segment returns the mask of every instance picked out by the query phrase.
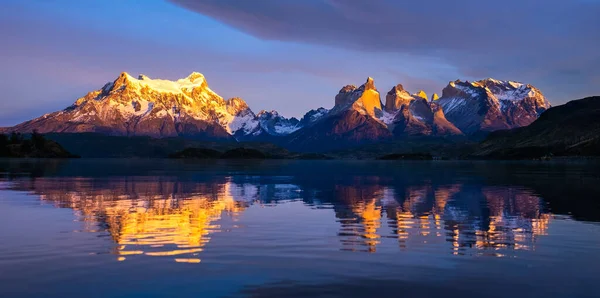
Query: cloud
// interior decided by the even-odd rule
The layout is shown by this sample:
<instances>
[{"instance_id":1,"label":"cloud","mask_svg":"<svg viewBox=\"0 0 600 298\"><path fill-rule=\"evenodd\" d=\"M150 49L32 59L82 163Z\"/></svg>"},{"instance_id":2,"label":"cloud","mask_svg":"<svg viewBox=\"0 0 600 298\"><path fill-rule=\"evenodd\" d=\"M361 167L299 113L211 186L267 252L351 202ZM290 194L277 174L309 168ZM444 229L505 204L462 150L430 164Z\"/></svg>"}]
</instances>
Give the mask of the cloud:
<instances>
[{"instance_id":1,"label":"cloud","mask_svg":"<svg viewBox=\"0 0 600 298\"><path fill-rule=\"evenodd\" d=\"M509 0L501 1L461 0L454 1L438 0L405 1L387 0L362 1L358 0L272 0L250 1L224 0L170 0L178 5L215 19L260 39L323 45L336 48L353 50L368 53L397 53L435 57L457 68L460 73L467 78L493 77L521 80L554 90L553 97L576 96L600 91L599 87L593 83L600 65L600 40L597 36L600 31L600 1L573 0L569 1ZM556 90L556 83L565 85L561 90ZM570 89L570 85L579 87L575 90Z\"/></svg>"}]
</instances>

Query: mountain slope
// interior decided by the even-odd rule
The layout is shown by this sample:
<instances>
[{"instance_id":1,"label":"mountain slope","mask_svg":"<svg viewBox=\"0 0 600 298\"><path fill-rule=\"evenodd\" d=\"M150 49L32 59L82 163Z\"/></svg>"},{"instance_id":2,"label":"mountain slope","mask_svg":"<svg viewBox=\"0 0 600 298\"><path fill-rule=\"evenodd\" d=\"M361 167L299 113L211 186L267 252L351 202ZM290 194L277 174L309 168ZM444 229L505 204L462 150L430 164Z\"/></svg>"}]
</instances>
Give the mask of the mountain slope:
<instances>
[{"instance_id":1,"label":"mountain slope","mask_svg":"<svg viewBox=\"0 0 600 298\"><path fill-rule=\"evenodd\" d=\"M186 78L174 82L165 80L153 80L141 74L137 79L124 72L114 82L108 83L101 89L89 93L64 110L49 114L15 126L11 130L26 133L37 129L40 133L57 132L96 132L111 135L131 136L142 135L157 137L170 137L177 136L200 137L219 139L232 139L230 132L234 130L245 129L247 120L253 116L244 102L238 99L225 100L209 89L203 75L194 72Z\"/></svg>"},{"instance_id":2,"label":"mountain slope","mask_svg":"<svg viewBox=\"0 0 600 298\"><path fill-rule=\"evenodd\" d=\"M571 101L566 104L548 109L534 122L528 126L506 131L499 131L490 134L477 151L475 156L497 158L532 158L541 157L549 154L556 155L591 155L596 156L600 155L600 106L600 97L589 97L583 99Z\"/></svg>"},{"instance_id":3,"label":"mountain slope","mask_svg":"<svg viewBox=\"0 0 600 298\"><path fill-rule=\"evenodd\" d=\"M447 119L451 122L465 134L475 134L481 132L488 132L496 130L514 128L529 125L538 118L541 113L550 108L550 104L539 90L533 86L511 81L499 81L491 78L474 82L463 82L459 80L449 83L447 87L443 89L442 97L436 100L444 112Z\"/></svg>"},{"instance_id":4,"label":"mountain slope","mask_svg":"<svg viewBox=\"0 0 600 298\"><path fill-rule=\"evenodd\" d=\"M341 89L335 99L335 106L329 111L324 109L304 116L303 119L317 115L317 119L311 119L313 123L308 123L305 127L289 136L287 146L301 151L326 151L389 139L393 136L385 124L379 120L383 113L379 93L375 87L373 79L369 77L366 83L358 87L349 84Z\"/></svg>"}]
</instances>

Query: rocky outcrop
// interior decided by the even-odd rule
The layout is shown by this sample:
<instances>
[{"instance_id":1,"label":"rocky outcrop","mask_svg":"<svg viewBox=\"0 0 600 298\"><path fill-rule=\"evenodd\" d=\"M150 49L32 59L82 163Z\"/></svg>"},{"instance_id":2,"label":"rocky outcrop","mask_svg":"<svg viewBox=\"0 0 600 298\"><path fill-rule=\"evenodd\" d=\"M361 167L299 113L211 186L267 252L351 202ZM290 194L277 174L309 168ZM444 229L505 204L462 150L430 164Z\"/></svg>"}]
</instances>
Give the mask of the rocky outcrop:
<instances>
[{"instance_id":1,"label":"rocky outcrop","mask_svg":"<svg viewBox=\"0 0 600 298\"><path fill-rule=\"evenodd\" d=\"M369 77L364 84L357 88L353 85L348 85L342 88L335 98L335 105L333 109L333 112L344 111L350 108L362 114L365 114L377 118L382 116L382 106L379 92L375 87L373 78Z\"/></svg>"},{"instance_id":2,"label":"rocky outcrop","mask_svg":"<svg viewBox=\"0 0 600 298\"><path fill-rule=\"evenodd\" d=\"M329 113L329 110L322 107L319 107L321 108L311 110L304 115L300 120L300 125L301 127L305 127L314 123L319 120L325 116Z\"/></svg>"},{"instance_id":3,"label":"rocky outcrop","mask_svg":"<svg viewBox=\"0 0 600 298\"><path fill-rule=\"evenodd\" d=\"M461 135L463 133L446 119L442 110L438 108L435 104L428 102L425 98L417 97L412 100L409 105L403 105L401 109L394 118L390 126L393 128L394 135L399 136L420 136L418 135L435 136Z\"/></svg>"},{"instance_id":4,"label":"rocky outcrop","mask_svg":"<svg viewBox=\"0 0 600 298\"><path fill-rule=\"evenodd\" d=\"M404 105L408 105L414 98L403 88L402 84L397 84L388 92L386 96L385 111L389 113L393 113L397 111Z\"/></svg>"}]
</instances>

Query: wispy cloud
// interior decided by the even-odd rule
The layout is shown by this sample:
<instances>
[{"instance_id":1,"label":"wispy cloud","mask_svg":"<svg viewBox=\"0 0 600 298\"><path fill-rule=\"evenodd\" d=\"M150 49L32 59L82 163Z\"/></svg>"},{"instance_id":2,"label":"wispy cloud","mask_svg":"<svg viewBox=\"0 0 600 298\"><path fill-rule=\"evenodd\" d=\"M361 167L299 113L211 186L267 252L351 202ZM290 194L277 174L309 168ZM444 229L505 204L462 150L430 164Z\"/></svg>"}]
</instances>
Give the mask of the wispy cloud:
<instances>
[{"instance_id":1,"label":"wispy cloud","mask_svg":"<svg viewBox=\"0 0 600 298\"><path fill-rule=\"evenodd\" d=\"M170 0L181 6L218 20L254 36L267 40L291 41L353 49L367 53L379 53L392 52L437 57L457 68L462 75L469 77L493 76L528 81L536 84L543 88L563 84L562 91L552 94L551 97L577 96L592 93L600 93L600 86L588 84L584 89L573 90L568 86L582 82L591 83L600 66L600 38L596 37L600 29L600 2L579 0L565 1L514 0L496 1L464 0L455 1L437 0L407 1L383 0L364 1L352 0L311 0L301 1L279 0L246 1L226 0ZM578 70L565 76L565 69L571 68Z\"/></svg>"}]
</instances>

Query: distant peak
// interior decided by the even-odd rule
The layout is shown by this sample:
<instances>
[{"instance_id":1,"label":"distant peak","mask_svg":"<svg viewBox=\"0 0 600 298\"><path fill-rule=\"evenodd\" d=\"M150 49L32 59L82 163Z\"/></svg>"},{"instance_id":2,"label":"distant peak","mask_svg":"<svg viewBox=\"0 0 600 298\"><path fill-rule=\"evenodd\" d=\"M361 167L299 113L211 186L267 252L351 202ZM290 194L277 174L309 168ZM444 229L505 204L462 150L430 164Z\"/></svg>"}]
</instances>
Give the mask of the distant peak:
<instances>
[{"instance_id":1,"label":"distant peak","mask_svg":"<svg viewBox=\"0 0 600 298\"><path fill-rule=\"evenodd\" d=\"M434 93L431 98L431 101L437 101L439 99L439 95L436 93Z\"/></svg>"},{"instance_id":2,"label":"distant peak","mask_svg":"<svg viewBox=\"0 0 600 298\"><path fill-rule=\"evenodd\" d=\"M139 74L138 79L139 80L149 80L151 79L147 76L143 74Z\"/></svg>"}]
</instances>

